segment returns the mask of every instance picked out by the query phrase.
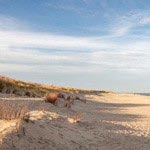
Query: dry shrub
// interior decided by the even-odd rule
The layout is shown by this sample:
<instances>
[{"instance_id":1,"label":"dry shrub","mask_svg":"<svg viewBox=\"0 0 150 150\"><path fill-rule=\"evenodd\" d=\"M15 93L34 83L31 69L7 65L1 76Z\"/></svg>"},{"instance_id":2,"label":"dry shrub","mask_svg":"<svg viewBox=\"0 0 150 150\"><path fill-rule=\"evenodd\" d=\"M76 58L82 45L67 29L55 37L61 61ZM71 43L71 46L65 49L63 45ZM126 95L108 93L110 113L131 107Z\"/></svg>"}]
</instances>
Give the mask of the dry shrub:
<instances>
[{"instance_id":1,"label":"dry shrub","mask_svg":"<svg viewBox=\"0 0 150 150\"><path fill-rule=\"evenodd\" d=\"M65 99L65 95L62 93L58 93L58 97L61 98Z\"/></svg>"},{"instance_id":2,"label":"dry shrub","mask_svg":"<svg viewBox=\"0 0 150 150\"><path fill-rule=\"evenodd\" d=\"M50 94L46 94L45 98L45 102L52 103L54 105L56 102L58 98L58 94L56 93L48 93Z\"/></svg>"},{"instance_id":3,"label":"dry shrub","mask_svg":"<svg viewBox=\"0 0 150 150\"><path fill-rule=\"evenodd\" d=\"M67 101L71 100L71 96L67 96L66 100L69 100Z\"/></svg>"},{"instance_id":4,"label":"dry shrub","mask_svg":"<svg viewBox=\"0 0 150 150\"><path fill-rule=\"evenodd\" d=\"M66 97L64 107L71 108L71 107L74 103L74 98L73 97L69 95L69 96Z\"/></svg>"},{"instance_id":5,"label":"dry shrub","mask_svg":"<svg viewBox=\"0 0 150 150\"><path fill-rule=\"evenodd\" d=\"M86 103L86 99L83 99L78 96L76 96L75 99L76 100L80 101L84 103Z\"/></svg>"},{"instance_id":6,"label":"dry shrub","mask_svg":"<svg viewBox=\"0 0 150 150\"><path fill-rule=\"evenodd\" d=\"M13 104L12 102L6 101L1 101L0 104L0 120L7 120L20 119L24 120L28 122L30 115L29 117L28 108L27 106L20 106L17 104Z\"/></svg>"},{"instance_id":7,"label":"dry shrub","mask_svg":"<svg viewBox=\"0 0 150 150\"><path fill-rule=\"evenodd\" d=\"M80 97L78 96L75 97L76 100L80 100Z\"/></svg>"},{"instance_id":8,"label":"dry shrub","mask_svg":"<svg viewBox=\"0 0 150 150\"><path fill-rule=\"evenodd\" d=\"M66 100L65 103L64 107L71 108L72 104L73 106L74 100L68 99L70 100Z\"/></svg>"},{"instance_id":9,"label":"dry shrub","mask_svg":"<svg viewBox=\"0 0 150 150\"><path fill-rule=\"evenodd\" d=\"M26 91L25 95L29 97L30 97L31 93L28 91Z\"/></svg>"},{"instance_id":10,"label":"dry shrub","mask_svg":"<svg viewBox=\"0 0 150 150\"><path fill-rule=\"evenodd\" d=\"M83 114L81 113L77 113L77 114L68 118L68 121L71 123L79 123L81 119Z\"/></svg>"}]
</instances>

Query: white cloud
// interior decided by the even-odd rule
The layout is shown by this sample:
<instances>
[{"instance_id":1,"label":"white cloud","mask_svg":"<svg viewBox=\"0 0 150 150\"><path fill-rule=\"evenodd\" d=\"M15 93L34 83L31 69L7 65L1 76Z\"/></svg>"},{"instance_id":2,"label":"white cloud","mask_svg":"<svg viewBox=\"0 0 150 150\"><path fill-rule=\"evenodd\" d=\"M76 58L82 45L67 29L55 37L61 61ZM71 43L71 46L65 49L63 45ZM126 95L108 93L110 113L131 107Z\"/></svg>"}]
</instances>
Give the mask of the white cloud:
<instances>
[{"instance_id":1,"label":"white cloud","mask_svg":"<svg viewBox=\"0 0 150 150\"><path fill-rule=\"evenodd\" d=\"M150 48L149 38L137 39L132 39L132 37L128 37L127 40L120 41L120 37L112 35L104 36L92 37L70 36L48 33L32 32L24 30L10 29L9 27L17 26L21 28L20 22L16 20L17 21L8 21L5 26L6 28L4 29L0 27L0 71L6 72L7 71L18 71L23 72L24 69L30 72L34 71L35 72L39 70L46 73L47 72L55 71L56 72L66 72L70 73L79 72L100 72L103 70L144 70L150 70L150 61L149 59L150 55L149 46ZM133 25L122 28L117 28L116 33L120 36L126 34L130 29ZM44 49L47 49L48 52L45 52ZM57 48L58 52L55 51ZM67 50L69 52L64 52ZM2 20L8 20L7 19Z\"/></svg>"},{"instance_id":2,"label":"white cloud","mask_svg":"<svg viewBox=\"0 0 150 150\"><path fill-rule=\"evenodd\" d=\"M109 41L109 45L102 40L96 41L95 42L92 38L84 37L76 37L60 35L49 34L41 33L27 32L9 31L0 31L0 44L9 47L23 47L42 48L57 48L62 49L60 48L70 49L74 49L78 48L83 49L94 49L105 48L109 48L111 45L113 48L113 44L110 42Z\"/></svg>"},{"instance_id":3,"label":"white cloud","mask_svg":"<svg viewBox=\"0 0 150 150\"><path fill-rule=\"evenodd\" d=\"M129 32L132 27L132 25L123 25L125 26L121 25L120 26L114 27L112 33L113 31L114 36L119 36L117 37L125 35Z\"/></svg>"}]
</instances>

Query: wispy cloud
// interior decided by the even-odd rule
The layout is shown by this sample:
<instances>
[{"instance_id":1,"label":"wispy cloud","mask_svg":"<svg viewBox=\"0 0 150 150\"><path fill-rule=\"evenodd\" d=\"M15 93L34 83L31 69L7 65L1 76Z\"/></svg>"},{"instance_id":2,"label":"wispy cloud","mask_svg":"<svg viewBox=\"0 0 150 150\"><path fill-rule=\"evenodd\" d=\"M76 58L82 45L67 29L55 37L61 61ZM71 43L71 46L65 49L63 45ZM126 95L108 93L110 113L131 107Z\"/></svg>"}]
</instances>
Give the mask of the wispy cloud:
<instances>
[{"instance_id":1,"label":"wispy cloud","mask_svg":"<svg viewBox=\"0 0 150 150\"><path fill-rule=\"evenodd\" d=\"M116 18L114 21L114 24L111 30L114 35L119 36L123 36L129 33L133 30L135 29L133 28L139 27L145 25L150 25L150 11L147 11L142 13L140 12L141 13L137 12L132 12L126 15L117 17Z\"/></svg>"},{"instance_id":2,"label":"wispy cloud","mask_svg":"<svg viewBox=\"0 0 150 150\"><path fill-rule=\"evenodd\" d=\"M22 22L17 19L13 17L4 15L0 15L0 30L2 31L3 30L7 30L5 31L10 30L21 30L26 28L27 29L28 29L27 24L24 22Z\"/></svg>"},{"instance_id":3,"label":"wispy cloud","mask_svg":"<svg viewBox=\"0 0 150 150\"><path fill-rule=\"evenodd\" d=\"M96 49L109 48L111 45L112 49L114 47L113 43L109 42L109 40L107 44L105 41L99 39L98 41L94 39L96 38L86 37L76 37L72 36L60 35L48 33L41 33L18 31L0 31L0 42L1 46L14 47L21 47L40 48L45 48L64 49Z\"/></svg>"},{"instance_id":4,"label":"wispy cloud","mask_svg":"<svg viewBox=\"0 0 150 150\"><path fill-rule=\"evenodd\" d=\"M9 26L13 27L20 26L19 20L14 22L10 21L10 23L5 24L6 29L0 28L0 69L2 72L6 72L9 70L6 68L11 68L12 71L21 72L25 69L32 72L35 72L39 70L46 73L51 71L58 72L75 73L84 71L93 73L100 72L103 70L126 70L135 71L139 72L139 70L146 71L150 70L150 59L149 61L150 54L149 50L150 44L149 42L150 38L141 39L139 38L134 39L129 36L127 40L120 41L120 37L112 35L106 36L92 36L88 37L76 36L68 36L59 34L47 33L35 32L27 31L22 29L18 31L17 29L13 30L9 30ZM126 31L120 31L120 35Z\"/></svg>"}]
</instances>

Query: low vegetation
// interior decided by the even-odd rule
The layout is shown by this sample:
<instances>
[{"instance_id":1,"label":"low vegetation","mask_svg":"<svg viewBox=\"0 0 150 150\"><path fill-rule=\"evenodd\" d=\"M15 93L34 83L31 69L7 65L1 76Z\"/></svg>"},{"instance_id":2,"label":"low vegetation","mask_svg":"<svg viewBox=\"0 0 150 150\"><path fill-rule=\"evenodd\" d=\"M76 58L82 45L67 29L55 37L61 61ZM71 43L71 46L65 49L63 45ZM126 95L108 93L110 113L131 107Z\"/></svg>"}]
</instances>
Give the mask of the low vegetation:
<instances>
[{"instance_id":1,"label":"low vegetation","mask_svg":"<svg viewBox=\"0 0 150 150\"><path fill-rule=\"evenodd\" d=\"M35 97L43 97L46 93L55 92L60 93L58 92L73 93L88 93L92 94L108 93L107 91L103 91L87 90L78 89L74 88L64 87L50 85L36 84L38 83L24 82L19 80L15 80L7 77L1 76L0 77L0 92L8 94L13 94L18 96Z\"/></svg>"},{"instance_id":2,"label":"low vegetation","mask_svg":"<svg viewBox=\"0 0 150 150\"><path fill-rule=\"evenodd\" d=\"M21 106L14 104L14 105L8 101L0 101L0 120L10 120L19 119L23 120L28 121L29 117L28 109L27 106Z\"/></svg>"},{"instance_id":3,"label":"low vegetation","mask_svg":"<svg viewBox=\"0 0 150 150\"><path fill-rule=\"evenodd\" d=\"M58 94L56 93L50 93L46 94L45 98L45 102L52 103L54 105L56 102L58 98Z\"/></svg>"},{"instance_id":4,"label":"low vegetation","mask_svg":"<svg viewBox=\"0 0 150 150\"><path fill-rule=\"evenodd\" d=\"M68 118L68 121L71 123L79 123L82 117L82 113L77 113L77 114Z\"/></svg>"}]
</instances>

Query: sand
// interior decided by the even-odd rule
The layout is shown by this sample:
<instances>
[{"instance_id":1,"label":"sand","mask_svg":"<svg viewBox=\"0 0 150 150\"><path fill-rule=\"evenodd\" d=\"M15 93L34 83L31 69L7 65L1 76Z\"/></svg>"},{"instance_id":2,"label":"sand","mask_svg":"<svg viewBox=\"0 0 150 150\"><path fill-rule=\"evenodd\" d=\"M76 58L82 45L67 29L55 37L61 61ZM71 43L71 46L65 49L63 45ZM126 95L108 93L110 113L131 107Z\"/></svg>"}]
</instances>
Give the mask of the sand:
<instances>
[{"instance_id":1,"label":"sand","mask_svg":"<svg viewBox=\"0 0 150 150\"><path fill-rule=\"evenodd\" d=\"M88 101L85 103L76 100L70 109L59 106L53 106L52 104L46 103L41 99L15 98L5 98L5 100L9 101L16 104L20 103L24 105L28 105L30 108L30 118L29 122L20 122L17 120L8 121L0 120L0 131L1 149L4 150L149 150L150 148L150 96L146 96L129 94L125 94L105 93L107 94L93 95L88 94L86 95L81 95Z\"/></svg>"}]
</instances>

